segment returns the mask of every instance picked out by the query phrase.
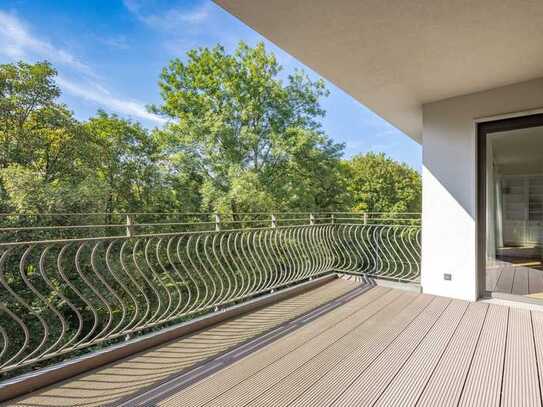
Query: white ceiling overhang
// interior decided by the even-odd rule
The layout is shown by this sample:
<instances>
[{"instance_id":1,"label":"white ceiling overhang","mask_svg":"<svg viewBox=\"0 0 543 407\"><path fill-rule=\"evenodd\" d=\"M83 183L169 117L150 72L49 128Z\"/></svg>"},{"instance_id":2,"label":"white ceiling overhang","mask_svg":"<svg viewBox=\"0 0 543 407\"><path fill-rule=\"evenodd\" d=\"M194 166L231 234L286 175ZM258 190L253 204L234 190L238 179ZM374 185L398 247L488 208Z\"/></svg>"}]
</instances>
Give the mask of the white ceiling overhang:
<instances>
[{"instance_id":1,"label":"white ceiling overhang","mask_svg":"<svg viewBox=\"0 0 543 407\"><path fill-rule=\"evenodd\" d=\"M543 0L298 0L214 0L222 7L381 116L420 143L422 132L422 104L536 78L543 76Z\"/></svg>"}]
</instances>

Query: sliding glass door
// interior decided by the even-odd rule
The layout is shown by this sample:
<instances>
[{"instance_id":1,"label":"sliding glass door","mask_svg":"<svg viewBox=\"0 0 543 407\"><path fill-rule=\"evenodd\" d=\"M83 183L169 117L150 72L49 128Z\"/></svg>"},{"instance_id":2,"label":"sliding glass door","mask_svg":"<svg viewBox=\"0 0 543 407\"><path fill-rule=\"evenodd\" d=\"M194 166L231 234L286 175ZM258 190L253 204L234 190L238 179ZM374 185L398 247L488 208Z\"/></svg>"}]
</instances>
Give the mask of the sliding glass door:
<instances>
[{"instance_id":1,"label":"sliding glass door","mask_svg":"<svg viewBox=\"0 0 543 407\"><path fill-rule=\"evenodd\" d=\"M513 295L533 299L543 299L543 114L479 124L479 252L481 272L480 277L480 285L484 286L484 292L496 296L508 296Z\"/></svg>"}]
</instances>

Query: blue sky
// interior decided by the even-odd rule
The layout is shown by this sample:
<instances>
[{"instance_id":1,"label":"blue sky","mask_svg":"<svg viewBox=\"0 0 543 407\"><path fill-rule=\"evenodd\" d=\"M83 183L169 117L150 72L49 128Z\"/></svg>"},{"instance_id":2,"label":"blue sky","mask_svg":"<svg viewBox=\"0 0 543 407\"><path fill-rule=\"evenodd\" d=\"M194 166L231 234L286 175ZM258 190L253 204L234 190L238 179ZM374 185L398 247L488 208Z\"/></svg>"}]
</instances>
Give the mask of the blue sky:
<instances>
[{"instance_id":1,"label":"blue sky","mask_svg":"<svg viewBox=\"0 0 543 407\"><path fill-rule=\"evenodd\" d=\"M268 50L274 52L284 68L284 75L297 67L302 67L314 78L319 78L316 74L209 0L0 0L0 62L48 60L59 70L58 82L63 92L62 100L75 112L77 118L86 119L100 108L138 121L150 128L161 125L162 120L146 111L146 105L160 102L157 83L160 71L172 57L183 57L186 51L195 47L210 47L220 43L231 52L241 39L251 45L264 40ZM331 95L321 102L328 114L323 120L323 128L334 141L346 143L345 157L369 151L381 151L420 170L421 166L421 148L406 136L339 89L327 82Z\"/></svg>"}]
</instances>

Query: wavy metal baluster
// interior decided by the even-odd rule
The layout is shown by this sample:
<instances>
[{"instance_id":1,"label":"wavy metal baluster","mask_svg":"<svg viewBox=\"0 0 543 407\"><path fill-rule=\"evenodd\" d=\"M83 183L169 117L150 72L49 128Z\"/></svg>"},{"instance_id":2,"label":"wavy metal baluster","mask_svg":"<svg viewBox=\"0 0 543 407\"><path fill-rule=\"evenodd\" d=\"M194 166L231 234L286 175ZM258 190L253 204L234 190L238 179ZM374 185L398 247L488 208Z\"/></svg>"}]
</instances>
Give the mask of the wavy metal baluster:
<instances>
[{"instance_id":1,"label":"wavy metal baluster","mask_svg":"<svg viewBox=\"0 0 543 407\"><path fill-rule=\"evenodd\" d=\"M62 341L66 332L68 327L68 323L57 308L40 293L36 290L35 294L40 298L53 313L57 317L61 324L61 331L56 341L55 341L39 355L38 355L37 359L38 359L47 355L50 353L54 353L56 349ZM58 292L52 285L50 281L47 277L45 271L45 258L51 246L46 246L42 251L40 255L39 262L39 269L41 277L53 294L60 297Z\"/></svg>"},{"instance_id":2,"label":"wavy metal baluster","mask_svg":"<svg viewBox=\"0 0 543 407\"><path fill-rule=\"evenodd\" d=\"M217 291L213 300L213 306L217 307L223 303L225 297L226 291L226 277L221 271L220 267L216 266L214 259L215 259L216 253L215 248L218 235L218 232L214 232L212 237L208 242L211 247L208 250L208 243L204 247L204 252L206 260L209 265L215 280L218 282L218 287Z\"/></svg>"},{"instance_id":3,"label":"wavy metal baluster","mask_svg":"<svg viewBox=\"0 0 543 407\"><path fill-rule=\"evenodd\" d=\"M273 229L274 239L274 244L276 249L278 253L278 257L281 258L281 264L280 275L276 286L281 286L285 284L288 279L288 273L291 266L289 262L287 250L286 246L283 243L284 229Z\"/></svg>"},{"instance_id":4,"label":"wavy metal baluster","mask_svg":"<svg viewBox=\"0 0 543 407\"><path fill-rule=\"evenodd\" d=\"M101 338L106 335L108 329L111 325L113 321L113 315L111 307L108 301L90 281L83 271L81 265L81 255L84 248L88 245L85 243L81 243L76 253L75 259L75 263L76 269L82 279L91 290L105 307L108 315L107 320L104 327L91 339L90 338L90 343L95 343L96 340ZM96 322L96 327L98 324L98 319ZM95 313L98 318L98 314L96 311ZM94 310L96 308L93 306Z\"/></svg>"},{"instance_id":5,"label":"wavy metal baluster","mask_svg":"<svg viewBox=\"0 0 543 407\"><path fill-rule=\"evenodd\" d=\"M134 244L132 251L132 261L135 268L150 288L156 298L157 298L156 309L157 310L153 311L154 305L151 300L151 299L147 297L148 299L150 310L150 314L147 320L142 321L143 327L148 326L152 324L157 318L159 312L162 307L162 300L160 295L155 286L149 279L146 274L143 270L138 263L138 256L137 254L141 239L137 239ZM143 252L145 257L146 248L146 244Z\"/></svg>"},{"instance_id":6,"label":"wavy metal baluster","mask_svg":"<svg viewBox=\"0 0 543 407\"><path fill-rule=\"evenodd\" d=\"M147 268L153 276L153 283L162 299L164 299L164 297L160 295L160 291L164 291L166 293L167 303L164 310L161 309L164 307L157 307L157 314L156 319L152 320L151 324L155 325L165 321L164 317L168 312L172 305L172 300L171 293L163 282L161 277L154 266L152 260L154 252L151 248L152 246L152 242L156 239L152 237L147 240L144 251ZM158 245L158 239L157 242Z\"/></svg>"},{"instance_id":7,"label":"wavy metal baluster","mask_svg":"<svg viewBox=\"0 0 543 407\"><path fill-rule=\"evenodd\" d=\"M223 254L222 246L225 234L224 232L217 232L214 236L212 243L212 259L210 260L211 264L215 263L218 265L213 267L221 282L221 293L217 302L217 305L222 305L229 302L231 298L233 287L231 276L224 265L224 261L221 257Z\"/></svg>"},{"instance_id":8,"label":"wavy metal baluster","mask_svg":"<svg viewBox=\"0 0 543 407\"><path fill-rule=\"evenodd\" d=\"M270 288L273 289L277 287L281 277L280 268L280 264L277 257L273 252L274 238L276 234L274 229L270 229L266 231L264 245L264 258L269 259L270 275Z\"/></svg>"},{"instance_id":9,"label":"wavy metal baluster","mask_svg":"<svg viewBox=\"0 0 543 407\"><path fill-rule=\"evenodd\" d=\"M138 301L136 296L136 301L134 314L134 324L131 329L136 330L144 325L145 320L149 314L151 307L149 300L146 294L142 285L138 283L135 277L135 273L130 271L125 261L125 250L127 246L130 241L125 239L121 245L119 253L119 261L121 265L121 268L128 278L141 294L140 298L144 300L145 304L145 312L140 317L140 301ZM130 256L130 254L126 255L126 256Z\"/></svg>"},{"instance_id":10,"label":"wavy metal baluster","mask_svg":"<svg viewBox=\"0 0 543 407\"><path fill-rule=\"evenodd\" d=\"M227 232L226 233L222 232L219 244L220 257L221 259L219 263L224 271L225 275L228 276L228 280L230 284L229 289L229 293L226 300L228 302L232 302L236 300L239 294L241 287L241 283L238 284L238 280L240 279L239 274L235 267L233 267L233 263L227 254L230 253L230 241L233 233Z\"/></svg>"},{"instance_id":11,"label":"wavy metal baluster","mask_svg":"<svg viewBox=\"0 0 543 407\"><path fill-rule=\"evenodd\" d=\"M178 233L129 237L69 240L43 243L24 243L5 246L0 257L0 284L5 290L4 300L9 297L14 303L0 303L0 312L5 322L0 327L0 373L97 344L101 344L123 335L142 332L149 328L251 297L257 294L288 285L332 271L341 271L363 275L396 279L402 281L417 281L420 271L420 226L389 224L319 224L287 225L278 227ZM25 309L28 315L18 315L9 308ZM40 327L31 336L30 325ZM16 270L12 260L18 260ZM8 264L15 271L7 271ZM33 300L26 300L30 292Z\"/></svg>"},{"instance_id":12,"label":"wavy metal baluster","mask_svg":"<svg viewBox=\"0 0 543 407\"><path fill-rule=\"evenodd\" d=\"M122 310L122 317L116 329L120 332L127 332L133 325L137 317L138 302L134 296L131 291L121 279L117 275L113 270L111 259L112 256L111 253L115 244L119 242L116 240L111 240L108 245L105 254L105 260L106 268L117 284L121 287L123 291L131 300L134 305L135 312L131 319L127 323L121 330L122 323L125 319L128 312L129 307L120 299ZM109 335L113 335L118 332L114 329Z\"/></svg>"},{"instance_id":13,"label":"wavy metal baluster","mask_svg":"<svg viewBox=\"0 0 543 407\"><path fill-rule=\"evenodd\" d=\"M195 251L198 264L195 268L203 283L205 288L205 297L202 301L201 309L204 310L208 308L212 305L214 296L217 290L216 284L204 263L201 258L200 253L199 247L202 235L198 235L198 237L195 242L196 251ZM203 244L205 248L205 246L208 235L206 235Z\"/></svg>"},{"instance_id":14,"label":"wavy metal baluster","mask_svg":"<svg viewBox=\"0 0 543 407\"><path fill-rule=\"evenodd\" d=\"M0 332L2 339L2 348L0 351L0 362L5 355L7 351L9 342L8 336L6 330L2 327L0 325ZM2 309L1 306L0 304L0 309Z\"/></svg>"},{"instance_id":15,"label":"wavy metal baluster","mask_svg":"<svg viewBox=\"0 0 543 407\"><path fill-rule=\"evenodd\" d=\"M226 248L225 253L229 254L224 256L227 259L226 264L229 264L230 269L232 270L235 281L235 293L233 296L233 300L239 299L243 294L246 280L243 276L242 266L236 260L234 256L238 232L229 232L227 236L226 243Z\"/></svg>"},{"instance_id":16,"label":"wavy metal baluster","mask_svg":"<svg viewBox=\"0 0 543 407\"><path fill-rule=\"evenodd\" d=\"M29 310L31 314L35 315L41 323L43 330L43 337L37 347L18 361L18 364L23 364L25 361L30 359L42 349L45 345L49 336L50 327L42 316L30 305L20 297L18 295L14 296ZM29 246L25 251L22 256L19 263L19 273L24 283L40 300L44 301L46 305L50 305L48 303L40 293L29 280L26 274L27 259L30 253L36 246Z\"/></svg>"},{"instance_id":17,"label":"wavy metal baluster","mask_svg":"<svg viewBox=\"0 0 543 407\"><path fill-rule=\"evenodd\" d=\"M292 256L294 260L293 274L288 282L290 283L299 279L303 272L303 261L299 246L299 235L302 228L289 228L292 252Z\"/></svg>"},{"instance_id":18,"label":"wavy metal baluster","mask_svg":"<svg viewBox=\"0 0 543 407\"><path fill-rule=\"evenodd\" d=\"M0 369L5 367L9 367L11 363L14 363L21 354L25 351L29 344L30 338L30 334L28 329L24 321L15 314L8 308L6 304L0 302L0 310L7 314L10 317L20 326L23 331L24 335L23 343L19 349L10 358L0 365ZM9 253L11 253L13 249L9 248L3 252L0 258L0 282L5 289L13 296L13 291L8 285L4 274L5 266ZM17 300L17 296L15 294L14 298ZM8 343L8 340L6 340L6 347Z\"/></svg>"},{"instance_id":19,"label":"wavy metal baluster","mask_svg":"<svg viewBox=\"0 0 543 407\"><path fill-rule=\"evenodd\" d=\"M178 299L177 306L174 306L174 302L173 297L171 304L172 308L169 313L165 312L163 319L163 321L168 321L175 317L178 308L180 303L181 293L178 286L176 281L173 279L172 274L165 266L161 258L161 249L164 238L161 237L158 241L156 246L155 255L159 266L165 279L169 281L171 285L175 290ZM169 259L168 254L166 248L166 259Z\"/></svg>"},{"instance_id":20,"label":"wavy metal baluster","mask_svg":"<svg viewBox=\"0 0 543 407\"><path fill-rule=\"evenodd\" d=\"M177 238L176 236L171 236L168 240L166 247L166 254L168 262L170 266L179 280L175 282L179 295L178 301L176 306L172 313L172 317L178 317L182 315L183 304L183 300L184 296L182 292L182 288L187 288L186 282L181 273L179 269L175 264L174 258L172 254L173 248L174 243Z\"/></svg>"},{"instance_id":21,"label":"wavy metal baluster","mask_svg":"<svg viewBox=\"0 0 543 407\"><path fill-rule=\"evenodd\" d=\"M67 251L71 246L70 243L63 246L58 256L57 266L60 276L70 289L78 296L81 301L83 301L92 314L93 318L92 326L88 333L82 338L75 342L73 346L74 349L83 343L85 343L94 332L98 324L98 316L94 307L85 295L84 296L81 292L73 283L71 279L67 277L62 261ZM80 335L84 328L84 318L80 311L76 311L79 324L77 332L72 339L75 341ZM76 262L74 258L74 264Z\"/></svg>"},{"instance_id":22,"label":"wavy metal baluster","mask_svg":"<svg viewBox=\"0 0 543 407\"><path fill-rule=\"evenodd\" d=\"M177 258L186 276L184 280L187 285L187 297L186 304L181 311L181 315L190 314L194 309L197 303L197 299L199 296L199 290L195 281L192 276L188 266L184 260L183 262L183 253L187 253L181 250L181 247L184 241L184 236L181 236L178 241L176 247L176 252ZM188 238L186 245L188 248ZM193 291L196 293L193 296Z\"/></svg>"},{"instance_id":23,"label":"wavy metal baluster","mask_svg":"<svg viewBox=\"0 0 543 407\"><path fill-rule=\"evenodd\" d=\"M93 248L91 254L91 266L94 273L106 289L115 299L120 305L122 314L121 319L112 329L109 329L109 325L105 327L103 336L99 335L98 337L103 338L107 338L115 334L122 324L126 316L126 308L124 303L120 297L115 291L107 282L98 270L96 262L96 257L98 249L102 244L102 241L98 241ZM111 322L113 324L115 303L113 301L110 305L108 300L109 305L108 309L111 318Z\"/></svg>"},{"instance_id":24,"label":"wavy metal baluster","mask_svg":"<svg viewBox=\"0 0 543 407\"><path fill-rule=\"evenodd\" d=\"M255 289L257 293L267 290L266 266L259 255L258 251L259 242L261 238L261 230L256 230L252 232L253 238L252 238L250 254L254 264L254 268L258 271L258 283Z\"/></svg>"}]
</instances>

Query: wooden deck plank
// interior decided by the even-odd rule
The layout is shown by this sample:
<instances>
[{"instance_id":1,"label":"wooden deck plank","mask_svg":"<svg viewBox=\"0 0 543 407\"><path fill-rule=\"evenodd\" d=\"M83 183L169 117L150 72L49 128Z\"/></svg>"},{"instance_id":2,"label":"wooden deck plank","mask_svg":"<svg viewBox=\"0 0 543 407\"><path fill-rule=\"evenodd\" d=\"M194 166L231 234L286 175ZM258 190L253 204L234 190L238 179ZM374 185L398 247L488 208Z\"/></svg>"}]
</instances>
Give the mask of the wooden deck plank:
<instances>
[{"instance_id":1,"label":"wooden deck plank","mask_svg":"<svg viewBox=\"0 0 543 407\"><path fill-rule=\"evenodd\" d=\"M507 293L511 293L513 286L515 271L512 267L503 267L502 271L498 280L495 287L495 291L500 292Z\"/></svg>"},{"instance_id":2,"label":"wooden deck plank","mask_svg":"<svg viewBox=\"0 0 543 407\"><path fill-rule=\"evenodd\" d=\"M493 266L495 267L490 267L486 269L485 275L486 279L485 289L488 291L495 291L497 282L498 281L500 276L503 269L502 267L498 266Z\"/></svg>"},{"instance_id":3,"label":"wooden deck plank","mask_svg":"<svg viewBox=\"0 0 543 407\"><path fill-rule=\"evenodd\" d=\"M504 357L507 335L507 328L509 309L505 307L493 305L489 305L486 318L475 351L458 406L461 407L485 407L498 406L500 401Z\"/></svg>"},{"instance_id":4,"label":"wooden deck plank","mask_svg":"<svg viewBox=\"0 0 543 407\"><path fill-rule=\"evenodd\" d=\"M529 294L536 296L539 294L539 296L543 296L543 270L531 269L529 271Z\"/></svg>"},{"instance_id":5,"label":"wooden deck plank","mask_svg":"<svg viewBox=\"0 0 543 407\"><path fill-rule=\"evenodd\" d=\"M346 390L330 405L343 407L352 406L365 406L372 405L379 397L393 378L434 325L452 301L444 298L435 298L435 306L428 308L416 319L396 339L367 369L357 375L354 381L342 384Z\"/></svg>"},{"instance_id":6,"label":"wooden deck plank","mask_svg":"<svg viewBox=\"0 0 543 407\"><path fill-rule=\"evenodd\" d=\"M471 303L388 288L376 287L252 353L235 362L219 371L160 401L152 401L150 405L162 406L213 407L287 406L291 407L406 406L472 407L501 406L508 407L541 406L542 398L540 379L543 375L543 313L482 303ZM44 395L34 396L7 405L22 406L105 405L141 388L142 378L149 374L147 386L156 381L158 373L190 364L226 345L251 336L315 303L323 302L322 296L340 293L344 287L341 282L298 296L281 305L277 304L235 319L105 368L98 372L66 382ZM527 270L528 285L533 280Z\"/></svg>"},{"instance_id":7,"label":"wooden deck plank","mask_svg":"<svg viewBox=\"0 0 543 407\"><path fill-rule=\"evenodd\" d=\"M543 312L531 312L532 323L533 333L536 351L537 363L539 376L539 388L542 400L543 398Z\"/></svg>"},{"instance_id":8,"label":"wooden deck plank","mask_svg":"<svg viewBox=\"0 0 543 407\"><path fill-rule=\"evenodd\" d=\"M391 336L400 331L430 303L432 297L426 296L417 296L409 305L396 304L388 307L365 323L363 328L351 333L343 343L338 342L332 347L298 369L247 405L255 407L262 406L268 406L289 405L299 397L335 366L339 366L344 363L346 359L356 357L363 352L374 346L376 342L380 341L385 330L387 335Z\"/></svg>"},{"instance_id":9,"label":"wooden deck plank","mask_svg":"<svg viewBox=\"0 0 543 407\"><path fill-rule=\"evenodd\" d=\"M372 405L383 407L394 405L410 406L414 406L443 354L468 308L469 302L454 300L440 318L421 342L402 368L394 378L389 383L386 388L377 401Z\"/></svg>"},{"instance_id":10,"label":"wooden deck plank","mask_svg":"<svg viewBox=\"0 0 543 407\"><path fill-rule=\"evenodd\" d=\"M321 334L295 351L290 353L280 360L270 364L266 367L210 401L205 405L212 407L234 406L239 407L244 406L297 368L301 365L311 360L317 355L331 347L337 348L336 344L345 342L345 337L349 336L353 331L363 328L367 320L398 300L404 306L416 296L416 294L399 292L393 289L391 292L377 299L358 313L339 324L333 329ZM162 406L176 406L178 402L165 402ZM282 346L281 339L271 346ZM249 357L244 363L253 363ZM219 374L231 375L231 372L223 372Z\"/></svg>"},{"instance_id":11,"label":"wooden deck plank","mask_svg":"<svg viewBox=\"0 0 543 407\"><path fill-rule=\"evenodd\" d=\"M427 407L457 407L462 391L481 332L486 316L488 309L488 305L481 303L471 303L450 343L431 377L416 406Z\"/></svg>"},{"instance_id":12,"label":"wooden deck plank","mask_svg":"<svg viewBox=\"0 0 543 407\"><path fill-rule=\"evenodd\" d=\"M362 348L355 352L341 364L334 367L326 373L316 382L301 396L289 405L292 407L317 406L328 406L341 395L345 388L351 383L378 358L381 353L400 335L420 316L421 320L425 320L429 318L437 312L441 312L446 304L432 296L422 295L418 298L426 298L422 311L413 318L408 318L398 321L391 321L380 330L370 346Z\"/></svg>"},{"instance_id":13,"label":"wooden deck plank","mask_svg":"<svg viewBox=\"0 0 543 407\"><path fill-rule=\"evenodd\" d=\"M158 405L177 405L178 397L182 397L183 405L201 406L213 400L245 380L250 378L269 365L284 358L293 352L297 352L299 348L314 341L318 336L330 334L337 329L338 325L342 324L343 328L347 326L352 326L353 322L362 315L366 315L368 311L366 307L372 305L377 300L389 294L391 300L398 297L400 293L391 293L392 290L381 287L376 287L337 309L333 312L325 315L291 334L281 339L281 346L268 346L213 375L205 381L201 381L186 389L179 395L175 395L163 401ZM321 325L322 319L331 322L326 326ZM343 313L343 319L337 317L337 313Z\"/></svg>"},{"instance_id":14,"label":"wooden deck plank","mask_svg":"<svg viewBox=\"0 0 543 407\"><path fill-rule=\"evenodd\" d=\"M526 295L529 293L528 288L528 269L524 267L517 267L514 277L512 289L512 294L519 295Z\"/></svg>"},{"instance_id":15,"label":"wooden deck plank","mask_svg":"<svg viewBox=\"0 0 543 407\"><path fill-rule=\"evenodd\" d=\"M359 285L354 282L338 279L321 287L224 322L189 336L180 338L73 378L31 393L9 403L10 406L40 406L45 407L76 406L102 406L149 387L172 374L182 371L198 363L262 333L288 320L311 310L348 292ZM340 307L318 321L328 321L331 325L336 322L332 318L343 315L344 309ZM390 290L379 288L381 294Z\"/></svg>"},{"instance_id":16,"label":"wooden deck plank","mask_svg":"<svg viewBox=\"0 0 543 407\"><path fill-rule=\"evenodd\" d=\"M516 407L541 406L541 395L539 390L539 386L537 366L530 311L512 308L510 312L507 336L507 345L506 349L502 389L502 395L501 406L510 407Z\"/></svg>"}]
</instances>

